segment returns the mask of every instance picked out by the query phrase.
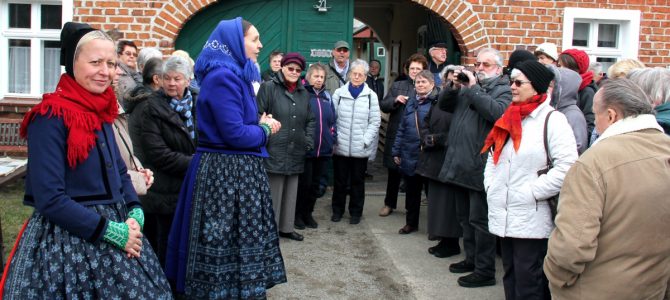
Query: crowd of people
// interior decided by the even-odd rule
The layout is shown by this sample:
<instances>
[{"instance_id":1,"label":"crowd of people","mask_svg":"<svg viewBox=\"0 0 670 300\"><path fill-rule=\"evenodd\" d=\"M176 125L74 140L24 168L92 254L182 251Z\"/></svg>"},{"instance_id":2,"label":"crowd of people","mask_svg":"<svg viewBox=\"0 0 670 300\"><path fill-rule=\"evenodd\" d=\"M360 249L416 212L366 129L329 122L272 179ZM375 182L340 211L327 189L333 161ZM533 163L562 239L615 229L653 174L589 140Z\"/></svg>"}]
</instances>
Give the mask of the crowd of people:
<instances>
[{"instance_id":1,"label":"crowd of people","mask_svg":"<svg viewBox=\"0 0 670 300\"><path fill-rule=\"evenodd\" d=\"M559 53L556 44L544 43L530 51L516 50L506 59L494 48L478 49L474 66L447 65L447 44L434 42L426 54L411 54L403 70L386 91L379 60L351 59L347 41L335 41L330 62L308 65L301 53L274 51L269 56L270 68L261 75L257 59L263 48L259 31L248 21L238 18L219 22L195 61L183 50L166 56L156 48L139 49L132 41L114 41L105 33L80 23L66 22L61 33L61 64L66 67L57 87L26 115L20 132L29 142L25 202L36 210L23 228L0 287L0 295L6 299L77 298L265 298L267 289L288 280L279 244L281 238L302 242L304 236L297 231L320 226L312 214L332 161L333 185L330 222L340 222L348 211L348 224L358 225L364 216L366 165L375 158L383 113L387 118L382 161L388 172L385 200L378 216L387 217L395 211L403 182L406 218L398 233L404 235L418 232L422 193L427 195L428 238L438 243L426 250L437 258L451 257L465 251L464 260L449 265L449 272L466 274L458 278L458 285L471 288L496 285L495 259L498 246L504 267L503 285L506 299L667 299L670 294L670 236L665 229L669 224L670 136L670 69L648 68L635 59L622 59L605 71L581 49L566 49Z\"/></svg>"}]
</instances>

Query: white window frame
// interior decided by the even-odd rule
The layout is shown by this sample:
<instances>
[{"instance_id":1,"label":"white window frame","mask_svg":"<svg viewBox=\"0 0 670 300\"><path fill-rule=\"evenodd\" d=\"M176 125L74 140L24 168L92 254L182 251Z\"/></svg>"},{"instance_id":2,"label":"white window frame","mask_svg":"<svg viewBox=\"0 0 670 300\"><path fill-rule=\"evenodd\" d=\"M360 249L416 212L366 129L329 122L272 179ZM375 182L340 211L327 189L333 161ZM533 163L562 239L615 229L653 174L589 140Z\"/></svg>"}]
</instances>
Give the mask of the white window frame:
<instances>
[{"instance_id":1,"label":"white window frame","mask_svg":"<svg viewBox=\"0 0 670 300\"><path fill-rule=\"evenodd\" d=\"M612 57L618 60L624 58L633 58L637 59L639 47L639 37L641 12L637 10L598 9L588 8L584 8L566 7L564 11L562 49L569 49L574 48L583 50L589 54L591 61L595 61L595 57ZM598 24L620 24L617 44L619 48L597 47L597 38ZM576 21L580 23L589 23L591 28L589 32L589 41L595 43L586 47L572 45L574 29L574 24Z\"/></svg>"},{"instance_id":2,"label":"white window frame","mask_svg":"<svg viewBox=\"0 0 670 300\"><path fill-rule=\"evenodd\" d=\"M40 29L41 16L41 12L40 8L42 4L49 5L61 5L62 9L62 24L72 20L73 16L73 0L0 0L0 66L9 66L9 48L8 44L10 39L22 39L31 41L30 57L30 93L8 93L8 87L9 83L7 69L0 69L0 100L6 97L19 98L40 98L42 94L41 90L43 77L42 63L42 42L52 40L58 41L60 38L60 29ZM31 4L31 28L9 28L9 3L16 4ZM65 69L61 66L61 73Z\"/></svg>"}]
</instances>

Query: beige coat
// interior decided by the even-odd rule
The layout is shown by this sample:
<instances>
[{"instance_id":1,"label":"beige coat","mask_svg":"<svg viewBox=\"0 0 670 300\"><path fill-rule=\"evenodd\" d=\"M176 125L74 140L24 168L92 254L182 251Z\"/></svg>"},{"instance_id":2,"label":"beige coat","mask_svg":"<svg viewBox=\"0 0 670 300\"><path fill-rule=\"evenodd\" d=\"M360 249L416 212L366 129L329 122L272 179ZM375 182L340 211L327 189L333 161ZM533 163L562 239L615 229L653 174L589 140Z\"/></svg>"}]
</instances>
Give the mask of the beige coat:
<instances>
[{"instance_id":1,"label":"beige coat","mask_svg":"<svg viewBox=\"0 0 670 300\"><path fill-rule=\"evenodd\" d=\"M144 174L137 171L143 169L142 165L132 152L133 148L132 142L129 136L127 122L125 115L119 115L115 120L113 124L115 139L121 155L124 161L136 192L139 195L146 195L147 189Z\"/></svg>"},{"instance_id":2,"label":"beige coat","mask_svg":"<svg viewBox=\"0 0 670 300\"><path fill-rule=\"evenodd\" d=\"M633 124L633 126L618 126L618 133L607 136L584 153L566 175L560 196L556 226L549 240L548 251L544 264L544 270L549 281L553 299L664 299L670 278L670 138L652 125L642 126ZM603 136L613 127L622 120L609 127Z\"/></svg>"}]
</instances>

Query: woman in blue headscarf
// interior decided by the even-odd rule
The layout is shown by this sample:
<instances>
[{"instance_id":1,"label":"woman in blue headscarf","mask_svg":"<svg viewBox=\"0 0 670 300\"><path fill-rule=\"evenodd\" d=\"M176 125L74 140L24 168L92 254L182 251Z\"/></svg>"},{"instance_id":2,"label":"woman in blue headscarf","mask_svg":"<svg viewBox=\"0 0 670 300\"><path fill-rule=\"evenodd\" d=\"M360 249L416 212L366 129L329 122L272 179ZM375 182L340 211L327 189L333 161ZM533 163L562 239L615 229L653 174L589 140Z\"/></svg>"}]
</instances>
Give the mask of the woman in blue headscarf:
<instances>
[{"instance_id":1,"label":"woman in blue headscarf","mask_svg":"<svg viewBox=\"0 0 670 300\"><path fill-rule=\"evenodd\" d=\"M199 137L197 150L192 160L182 188L169 238L166 272L178 294L182 293L189 298L227 299L232 298L265 298L267 289L287 280L279 245L267 174L263 166L263 158L267 157L266 144L270 135L278 131L282 124L263 113L259 121L255 95L254 83L260 82L260 75L255 63L262 46L257 29L250 23L239 18L221 21L206 42L195 66L196 76L202 87L196 109L199 119L197 128Z\"/></svg>"}]
</instances>

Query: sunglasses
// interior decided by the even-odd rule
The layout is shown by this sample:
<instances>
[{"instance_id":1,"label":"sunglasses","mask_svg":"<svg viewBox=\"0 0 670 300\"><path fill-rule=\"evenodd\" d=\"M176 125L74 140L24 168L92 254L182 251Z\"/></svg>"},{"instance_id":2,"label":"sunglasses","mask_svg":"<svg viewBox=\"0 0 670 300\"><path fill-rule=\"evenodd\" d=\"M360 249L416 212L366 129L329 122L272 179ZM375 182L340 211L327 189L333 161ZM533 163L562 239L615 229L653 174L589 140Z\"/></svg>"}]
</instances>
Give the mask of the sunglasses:
<instances>
[{"instance_id":1,"label":"sunglasses","mask_svg":"<svg viewBox=\"0 0 670 300\"><path fill-rule=\"evenodd\" d=\"M298 73L302 72L302 69L288 66L289 67L286 67L289 72L293 72Z\"/></svg>"},{"instance_id":2,"label":"sunglasses","mask_svg":"<svg viewBox=\"0 0 670 300\"><path fill-rule=\"evenodd\" d=\"M516 80L511 81L511 85L515 85L516 87L520 87L524 84L529 83L531 83L531 81L524 81L516 79Z\"/></svg>"},{"instance_id":3,"label":"sunglasses","mask_svg":"<svg viewBox=\"0 0 670 300\"><path fill-rule=\"evenodd\" d=\"M349 49L347 48L341 47L343 48L337 48L336 51L339 52L349 52Z\"/></svg>"},{"instance_id":4,"label":"sunglasses","mask_svg":"<svg viewBox=\"0 0 670 300\"><path fill-rule=\"evenodd\" d=\"M134 52L125 51L127 52L123 52L122 54L128 56L138 57L138 54L136 53L132 53Z\"/></svg>"}]
</instances>

